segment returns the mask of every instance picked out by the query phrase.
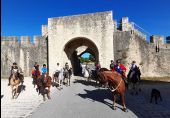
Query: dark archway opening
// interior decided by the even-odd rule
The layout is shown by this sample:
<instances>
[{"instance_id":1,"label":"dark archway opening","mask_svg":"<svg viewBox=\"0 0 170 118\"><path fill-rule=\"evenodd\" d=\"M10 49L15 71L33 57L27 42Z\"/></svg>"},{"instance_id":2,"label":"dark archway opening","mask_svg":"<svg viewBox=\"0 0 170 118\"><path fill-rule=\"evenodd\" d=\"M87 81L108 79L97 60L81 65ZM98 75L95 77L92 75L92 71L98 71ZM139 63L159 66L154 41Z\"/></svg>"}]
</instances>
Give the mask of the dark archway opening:
<instances>
[{"instance_id":1,"label":"dark archway opening","mask_svg":"<svg viewBox=\"0 0 170 118\"><path fill-rule=\"evenodd\" d=\"M99 53L96 45L90 40L86 38L82 37L77 37L79 38L75 38L69 41L65 46L64 50L68 58L71 62L71 67L72 65L74 75L81 75L82 71L81 65L80 62L81 62L80 60L81 56L85 53L91 53L89 54L93 55L94 59L94 62L99 60ZM88 48L81 48L81 47L85 46ZM80 49L81 50L77 50L79 47Z\"/></svg>"}]
</instances>

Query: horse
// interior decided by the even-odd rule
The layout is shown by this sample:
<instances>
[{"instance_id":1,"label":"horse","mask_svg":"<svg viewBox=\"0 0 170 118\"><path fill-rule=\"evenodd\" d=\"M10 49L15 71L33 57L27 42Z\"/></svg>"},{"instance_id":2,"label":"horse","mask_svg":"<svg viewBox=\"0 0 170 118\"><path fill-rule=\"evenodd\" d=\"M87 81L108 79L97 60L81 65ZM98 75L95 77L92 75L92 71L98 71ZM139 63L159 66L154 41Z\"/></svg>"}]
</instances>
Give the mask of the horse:
<instances>
[{"instance_id":1,"label":"horse","mask_svg":"<svg viewBox=\"0 0 170 118\"><path fill-rule=\"evenodd\" d=\"M53 82L59 82L58 77L59 77L59 73L61 72L57 71L59 72L55 72L53 76Z\"/></svg>"},{"instance_id":2,"label":"horse","mask_svg":"<svg viewBox=\"0 0 170 118\"><path fill-rule=\"evenodd\" d=\"M132 88L135 92L137 96L138 93L137 89L139 89L140 92L140 88L138 88L140 83L140 77L141 73L139 67L136 67L133 71L131 70L129 71L128 76L128 82L131 86L132 84ZM133 96L133 91L131 93Z\"/></svg>"},{"instance_id":3,"label":"horse","mask_svg":"<svg viewBox=\"0 0 170 118\"><path fill-rule=\"evenodd\" d=\"M100 79L98 75L100 73L98 72L109 71L107 68L101 68L98 70L92 70L90 71L91 75L90 73L90 78L96 81L96 86L99 81L99 86L106 85L107 83L103 80Z\"/></svg>"},{"instance_id":4,"label":"horse","mask_svg":"<svg viewBox=\"0 0 170 118\"><path fill-rule=\"evenodd\" d=\"M32 74L33 82L32 82L34 86L35 89L36 84L37 86L38 78L40 78L40 72L37 68L36 70L33 70ZM36 88L36 89L38 93L38 88Z\"/></svg>"},{"instance_id":5,"label":"horse","mask_svg":"<svg viewBox=\"0 0 170 118\"><path fill-rule=\"evenodd\" d=\"M72 73L72 68L68 69L64 68L63 77L64 75L64 81L63 79L64 83L66 80L66 85L70 86L70 81Z\"/></svg>"},{"instance_id":6,"label":"horse","mask_svg":"<svg viewBox=\"0 0 170 118\"><path fill-rule=\"evenodd\" d=\"M18 97L19 93L16 92L18 92L18 88L21 82L20 78L16 77L18 76L18 69L13 69L12 72L12 76L10 80L10 84L12 91L12 99L16 98L15 99Z\"/></svg>"},{"instance_id":7,"label":"horse","mask_svg":"<svg viewBox=\"0 0 170 118\"><path fill-rule=\"evenodd\" d=\"M126 113L127 109L125 103L125 90L126 90L124 81L123 81L122 77L119 73L115 72L107 71L101 71L103 72L99 72L98 75L101 81L102 80L104 82L108 82L109 86L109 88L112 92L113 96L113 109L116 110L116 105L115 107L116 99L116 95L120 94L122 102L123 107L123 111L125 111Z\"/></svg>"},{"instance_id":8,"label":"horse","mask_svg":"<svg viewBox=\"0 0 170 118\"><path fill-rule=\"evenodd\" d=\"M82 68L82 73L83 77L87 78L87 81L90 81L90 70L85 67Z\"/></svg>"},{"instance_id":9,"label":"horse","mask_svg":"<svg viewBox=\"0 0 170 118\"><path fill-rule=\"evenodd\" d=\"M39 75L37 79L37 87L39 91L39 94L40 92L43 97L44 102L46 99L45 94L47 94L47 98L50 99L51 99L50 92L51 87L52 83L52 79L49 75L48 73L47 73L43 75Z\"/></svg>"}]
</instances>

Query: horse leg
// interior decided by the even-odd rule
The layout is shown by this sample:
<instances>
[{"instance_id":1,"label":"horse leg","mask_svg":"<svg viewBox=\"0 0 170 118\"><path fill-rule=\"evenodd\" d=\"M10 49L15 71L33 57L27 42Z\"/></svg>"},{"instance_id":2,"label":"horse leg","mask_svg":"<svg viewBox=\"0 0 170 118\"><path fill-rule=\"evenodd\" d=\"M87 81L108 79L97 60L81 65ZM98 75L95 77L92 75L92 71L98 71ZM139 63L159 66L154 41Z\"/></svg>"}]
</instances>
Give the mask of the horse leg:
<instances>
[{"instance_id":1,"label":"horse leg","mask_svg":"<svg viewBox=\"0 0 170 118\"><path fill-rule=\"evenodd\" d=\"M69 76L68 81L69 87L70 85L70 78Z\"/></svg>"},{"instance_id":2,"label":"horse leg","mask_svg":"<svg viewBox=\"0 0 170 118\"><path fill-rule=\"evenodd\" d=\"M15 98L16 99L17 99L19 95L18 90L18 85L16 85Z\"/></svg>"},{"instance_id":3,"label":"horse leg","mask_svg":"<svg viewBox=\"0 0 170 118\"><path fill-rule=\"evenodd\" d=\"M123 111L126 112L127 112L127 109L125 105L125 97L124 93L119 94L121 95L122 103L123 107Z\"/></svg>"},{"instance_id":4,"label":"horse leg","mask_svg":"<svg viewBox=\"0 0 170 118\"><path fill-rule=\"evenodd\" d=\"M68 78L66 78L66 84L68 87Z\"/></svg>"},{"instance_id":5,"label":"horse leg","mask_svg":"<svg viewBox=\"0 0 170 118\"><path fill-rule=\"evenodd\" d=\"M114 92L113 94L113 109L116 110L116 105L115 107L116 100L116 96Z\"/></svg>"},{"instance_id":6,"label":"horse leg","mask_svg":"<svg viewBox=\"0 0 170 118\"><path fill-rule=\"evenodd\" d=\"M43 100L46 101L46 99L45 94L41 95L43 96Z\"/></svg>"},{"instance_id":7,"label":"horse leg","mask_svg":"<svg viewBox=\"0 0 170 118\"><path fill-rule=\"evenodd\" d=\"M51 99L50 92L50 87L48 87L48 91L47 95L48 99Z\"/></svg>"},{"instance_id":8,"label":"horse leg","mask_svg":"<svg viewBox=\"0 0 170 118\"><path fill-rule=\"evenodd\" d=\"M14 99L14 95L13 94L14 92L13 87L15 86L11 86L12 94L12 98L10 99Z\"/></svg>"}]
</instances>

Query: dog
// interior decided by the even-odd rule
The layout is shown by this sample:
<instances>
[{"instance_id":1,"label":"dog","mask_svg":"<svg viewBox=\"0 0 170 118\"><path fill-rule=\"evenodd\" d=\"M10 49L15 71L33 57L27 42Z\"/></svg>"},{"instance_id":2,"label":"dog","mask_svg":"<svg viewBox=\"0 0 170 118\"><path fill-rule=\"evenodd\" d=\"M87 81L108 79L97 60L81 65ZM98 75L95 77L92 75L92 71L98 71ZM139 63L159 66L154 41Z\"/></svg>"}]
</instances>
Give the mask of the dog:
<instances>
[{"instance_id":1,"label":"dog","mask_svg":"<svg viewBox=\"0 0 170 118\"><path fill-rule=\"evenodd\" d=\"M161 102L162 100L162 99L160 91L154 88L153 90L152 88L151 94L150 103L152 103L152 99L155 98L155 104L157 104L158 97L159 98Z\"/></svg>"}]
</instances>

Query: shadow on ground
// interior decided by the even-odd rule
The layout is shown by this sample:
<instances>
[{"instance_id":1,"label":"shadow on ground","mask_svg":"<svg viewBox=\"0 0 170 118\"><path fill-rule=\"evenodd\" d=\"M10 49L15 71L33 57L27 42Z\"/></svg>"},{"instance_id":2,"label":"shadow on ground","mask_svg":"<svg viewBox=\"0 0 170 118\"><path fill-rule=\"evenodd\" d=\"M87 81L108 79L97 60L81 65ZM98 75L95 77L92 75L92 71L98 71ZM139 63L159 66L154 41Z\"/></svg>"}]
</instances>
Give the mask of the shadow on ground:
<instances>
[{"instance_id":1,"label":"shadow on ground","mask_svg":"<svg viewBox=\"0 0 170 118\"><path fill-rule=\"evenodd\" d=\"M167 109L170 109L170 105L166 104L170 102L170 97L168 97L166 96L170 94L170 82L156 81L146 80L142 80L140 84L140 87L142 91L137 95L134 95L132 96L129 91L130 90L126 91L126 104L127 108L133 112L137 117L141 118L150 117L148 118L153 118L159 115L159 116L168 117L170 116L170 112L167 111ZM82 98L86 99L88 98L93 101L97 101L102 103L108 106L112 109L113 109L112 104L112 98L113 99L111 91L107 89L102 89L98 88L94 90L88 90L84 89L84 91L87 93L83 94L80 94L82 93L76 94ZM150 98L151 90L154 88L158 89L161 93L163 100L161 103L158 99L158 105L153 102L154 103L150 103ZM94 82L90 82L83 80L77 80L73 83L79 83L88 86L94 86L95 84ZM119 101L116 102L121 105L121 108L119 107L117 108L121 109L122 109L122 105L119 97ZM111 100L111 102L106 101L106 99L107 99Z\"/></svg>"}]
</instances>

